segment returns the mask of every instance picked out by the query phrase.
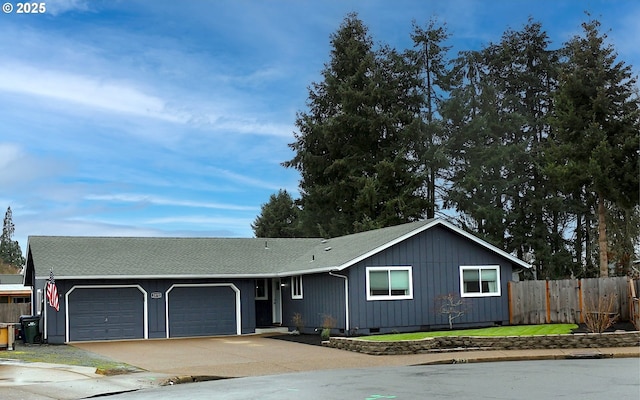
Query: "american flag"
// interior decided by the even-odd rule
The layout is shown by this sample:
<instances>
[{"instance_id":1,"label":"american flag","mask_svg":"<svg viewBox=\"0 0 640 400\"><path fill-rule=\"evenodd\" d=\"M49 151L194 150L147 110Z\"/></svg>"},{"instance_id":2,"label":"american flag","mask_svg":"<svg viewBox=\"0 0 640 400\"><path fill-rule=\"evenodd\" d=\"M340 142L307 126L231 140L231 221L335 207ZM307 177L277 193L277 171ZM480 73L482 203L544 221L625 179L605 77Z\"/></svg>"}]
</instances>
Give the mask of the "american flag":
<instances>
[{"instance_id":1,"label":"american flag","mask_svg":"<svg viewBox=\"0 0 640 400\"><path fill-rule=\"evenodd\" d=\"M59 304L57 287L56 286L53 272L51 269L49 281L47 285L46 291L46 295L50 306L53 307L57 311L59 311Z\"/></svg>"}]
</instances>

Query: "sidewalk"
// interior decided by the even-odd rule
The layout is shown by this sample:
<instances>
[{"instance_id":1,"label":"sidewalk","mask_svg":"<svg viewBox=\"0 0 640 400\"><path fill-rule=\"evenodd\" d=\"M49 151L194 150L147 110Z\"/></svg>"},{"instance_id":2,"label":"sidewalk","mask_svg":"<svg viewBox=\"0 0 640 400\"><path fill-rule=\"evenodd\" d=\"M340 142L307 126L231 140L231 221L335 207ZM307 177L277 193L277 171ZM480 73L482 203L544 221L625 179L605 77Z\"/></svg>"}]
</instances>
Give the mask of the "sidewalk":
<instances>
[{"instance_id":1,"label":"sidewalk","mask_svg":"<svg viewBox=\"0 0 640 400\"><path fill-rule=\"evenodd\" d=\"M125 375L113 376L106 376L95 373L95 368L57 364L24 362L0 359L0 398L7 399L50 400L55 399L61 400L86 398L100 395L126 392L155 387L169 377L148 372L139 372Z\"/></svg>"},{"instance_id":2,"label":"sidewalk","mask_svg":"<svg viewBox=\"0 0 640 400\"><path fill-rule=\"evenodd\" d=\"M465 351L393 356L374 356L329 348L289 342L256 335L248 336L183 339L166 339L135 341L76 343L72 347L135 366L144 371L114 376L97 375L93 368L41 363L24 363L0 360L0 390L5 398L27 398L31 400L60 399L72 399L142 389L166 384L233 377L268 375L328 369L363 368L371 367L484 362L496 361L620 357L640 357L640 348L558 349L551 350Z\"/></svg>"}]
</instances>

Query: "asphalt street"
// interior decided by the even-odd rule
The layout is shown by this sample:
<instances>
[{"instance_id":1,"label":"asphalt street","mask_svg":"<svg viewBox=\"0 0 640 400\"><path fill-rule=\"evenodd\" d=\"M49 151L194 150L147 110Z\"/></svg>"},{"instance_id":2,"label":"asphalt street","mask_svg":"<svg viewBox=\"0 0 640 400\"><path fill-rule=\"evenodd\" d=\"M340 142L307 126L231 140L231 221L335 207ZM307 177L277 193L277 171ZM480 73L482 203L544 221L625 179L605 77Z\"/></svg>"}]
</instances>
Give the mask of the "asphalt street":
<instances>
[{"instance_id":1,"label":"asphalt street","mask_svg":"<svg viewBox=\"0 0 640 400\"><path fill-rule=\"evenodd\" d=\"M640 399L640 360L636 358L619 359L526 361L495 362L489 363L387 367L340 370L329 370L279 375L229 379L149 389L110 396L109 400L203 399L243 399L278 400L311 398L367 400L394 399L463 399L467 398L500 400L505 399L533 400L544 399Z\"/></svg>"}]
</instances>

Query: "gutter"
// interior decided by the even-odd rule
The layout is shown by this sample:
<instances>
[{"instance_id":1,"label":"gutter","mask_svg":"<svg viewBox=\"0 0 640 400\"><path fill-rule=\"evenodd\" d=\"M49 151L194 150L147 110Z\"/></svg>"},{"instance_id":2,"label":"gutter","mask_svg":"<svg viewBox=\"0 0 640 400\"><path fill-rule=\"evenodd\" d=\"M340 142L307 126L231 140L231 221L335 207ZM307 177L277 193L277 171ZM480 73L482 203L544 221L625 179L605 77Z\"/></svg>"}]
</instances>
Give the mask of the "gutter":
<instances>
[{"instance_id":1,"label":"gutter","mask_svg":"<svg viewBox=\"0 0 640 400\"><path fill-rule=\"evenodd\" d=\"M348 282L348 278L347 276L338 274L332 271L328 272L330 276L336 277L344 279L345 285L345 332L347 335L350 329L349 324L349 292L348 288L349 286Z\"/></svg>"}]
</instances>

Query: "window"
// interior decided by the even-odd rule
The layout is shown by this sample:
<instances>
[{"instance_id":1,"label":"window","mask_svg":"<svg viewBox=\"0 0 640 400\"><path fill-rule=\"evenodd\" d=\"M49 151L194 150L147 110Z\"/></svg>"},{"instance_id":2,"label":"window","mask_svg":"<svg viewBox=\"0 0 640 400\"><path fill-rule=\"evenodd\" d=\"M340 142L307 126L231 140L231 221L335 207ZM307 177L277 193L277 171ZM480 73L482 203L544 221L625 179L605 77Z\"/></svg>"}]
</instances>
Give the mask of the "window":
<instances>
[{"instance_id":1,"label":"window","mask_svg":"<svg viewBox=\"0 0 640 400\"><path fill-rule=\"evenodd\" d=\"M477 297L500 296L500 267L496 265L494 266L460 266L461 297Z\"/></svg>"},{"instance_id":2,"label":"window","mask_svg":"<svg viewBox=\"0 0 640 400\"><path fill-rule=\"evenodd\" d=\"M302 282L302 276L295 276L291 277L291 293L292 299L302 299L303 297Z\"/></svg>"},{"instance_id":3,"label":"window","mask_svg":"<svg viewBox=\"0 0 640 400\"><path fill-rule=\"evenodd\" d=\"M412 267L367 267L366 272L367 300L385 300L408 299L412 299Z\"/></svg>"},{"instance_id":4,"label":"window","mask_svg":"<svg viewBox=\"0 0 640 400\"><path fill-rule=\"evenodd\" d=\"M15 303L22 304L31 302L29 297L13 297L12 299L12 303L17 304Z\"/></svg>"},{"instance_id":5,"label":"window","mask_svg":"<svg viewBox=\"0 0 640 400\"><path fill-rule=\"evenodd\" d=\"M257 279L255 282L255 300L267 300L268 298L268 292L267 279Z\"/></svg>"}]
</instances>

